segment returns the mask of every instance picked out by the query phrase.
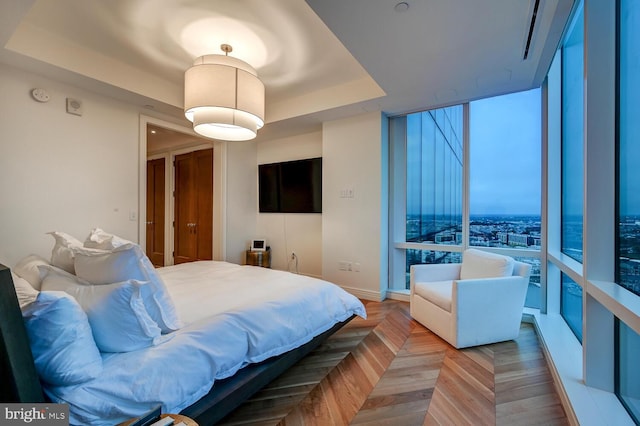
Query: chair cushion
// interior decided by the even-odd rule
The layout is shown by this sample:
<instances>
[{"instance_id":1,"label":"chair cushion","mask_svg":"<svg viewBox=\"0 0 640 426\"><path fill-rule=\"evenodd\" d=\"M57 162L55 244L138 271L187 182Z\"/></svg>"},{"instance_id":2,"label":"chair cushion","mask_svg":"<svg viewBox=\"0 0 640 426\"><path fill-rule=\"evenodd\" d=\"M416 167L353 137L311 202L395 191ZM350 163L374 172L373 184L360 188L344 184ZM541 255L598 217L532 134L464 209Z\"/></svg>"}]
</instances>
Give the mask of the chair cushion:
<instances>
[{"instance_id":1,"label":"chair cushion","mask_svg":"<svg viewBox=\"0 0 640 426\"><path fill-rule=\"evenodd\" d=\"M420 282L415 283L414 292L418 295L448 312L451 312L452 288L453 282L448 280L446 281Z\"/></svg>"},{"instance_id":2,"label":"chair cushion","mask_svg":"<svg viewBox=\"0 0 640 426\"><path fill-rule=\"evenodd\" d=\"M475 279L512 276L513 272L514 264L514 259L510 257L474 249L468 249L464 251L460 275L460 280L469 279Z\"/></svg>"}]
</instances>

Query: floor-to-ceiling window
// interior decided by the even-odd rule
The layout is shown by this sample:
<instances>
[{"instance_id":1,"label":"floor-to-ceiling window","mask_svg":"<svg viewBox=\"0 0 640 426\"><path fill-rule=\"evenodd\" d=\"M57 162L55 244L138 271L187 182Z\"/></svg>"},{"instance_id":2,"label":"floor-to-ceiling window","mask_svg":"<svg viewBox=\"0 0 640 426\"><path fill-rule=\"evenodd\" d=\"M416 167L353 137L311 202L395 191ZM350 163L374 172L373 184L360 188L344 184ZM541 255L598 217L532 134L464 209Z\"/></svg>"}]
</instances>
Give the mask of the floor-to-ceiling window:
<instances>
[{"instance_id":1,"label":"floor-to-ceiling window","mask_svg":"<svg viewBox=\"0 0 640 426\"><path fill-rule=\"evenodd\" d=\"M450 251L448 247L439 250L438 246L450 246L461 245L462 236L462 140L463 106L455 106L408 115L397 119L406 122L406 234L404 239L407 243L420 244L419 248L406 248L406 286L408 282L408 273L410 265L420 263L446 263L459 261L459 253Z\"/></svg>"},{"instance_id":2,"label":"floor-to-ceiling window","mask_svg":"<svg viewBox=\"0 0 640 426\"><path fill-rule=\"evenodd\" d=\"M438 109L391 118L390 127L392 154L392 209L391 290L407 290L409 267L414 264L460 262L462 249L473 246L510 255L533 265L530 293L527 297L528 306L539 307L540 279L541 211L541 97L540 89L475 101L470 104ZM469 164L465 164L463 135L468 128L470 151ZM463 215L463 204L470 202L470 215ZM463 231L466 223L470 232ZM464 200L464 193L471 199ZM470 175L467 182L462 178Z\"/></svg>"},{"instance_id":3,"label":"floor-to-ceiling window","mask_svg":"<svg viewBox=\"0 0 640 426\"><path fill-rule=\"evenodd\" d=\"M581 263L583 259L583 225L584 193L583 189L584 175L584 57L584 13L581 5L570 24L569 30L561 49L561 83L562 87L561 98L562 127L561 144L561 249L562 253ZM563 275L561 290L561 313L580 341L583 332L577 329L582 327L582 293L580 285L568 277Z\"/></svg>"},{"instance_id":4,"label":"floor-to-ceiling window","mask_svg":"<svg viewBox=\"0 0 640 426\"><path fill-rule=\"evenodd\" d=\"M599 424L637 424L640 405L640 371L637 361L640 357L640 298L633 290L634 281L640 273L634 267L635 246L640 244L635 235L636 221L633 216L640 213L634 206L640 192L635 170L640 159L638 120L634 107L640 75L640 38L638 14L640 3L635 0L589 0L575 3L558 54L547 79L547 205L548 236L546 292L548 330L542 325L543 340L551 341L561 333L560 345L549 344L548 348L570 400L578 402L573 407L579 422ZM581 377L580 385L575 387L577 377ZM616 33L616 11L619 27ZM564 321L556 320L558 312ZM599 392L586 391L592 388Z\"/></svg>"},{"instance_id":5,"label":"floor-to-ceiling window","mask_svg":"<svg viewBox=\"0 0 640 426\"><path fill-rule=\"evenodd\" d=\"M583 315L582 302L583 294L582 287L576 283L573 279L562 272L561 277L561 312L563 317L578 340L582 343L582 321Z\"/></svg>"},{"instance_id":6,"label":"floor-to-ceiling window","mask_svg":"<svg viewBox=\"0 0 640 426\"><path fill-rule=\"evenodd\" d=\"M581 7L579 12L575 16L561 50L562 54L562 233L561 238L562 252L580 262L582 261L583 223L583 174L584 170L583 145L583 118L584 88L583 84L584 52L584 15Z\"/></svg>"},{"instance_id":7,"label":"floor-to-ceiling window","mask_svg":"<svg viewBox=\"0 0 640 426\"><path fill-rule=\"evenodd\" d=\"M616 393L626 408L637 423L640 423L640 369L638 365L638 357L640 353L640 335L623 322L618 320L616 360Z\"/></svg>"},{"instance_id":8,"label":"floor-to-ceiling window","mask_svg":"<svg viewBox=\"0 0 640 426\"><path fill-rule=\"evenodd\" d=\"M640 168L640 123L637 112L637 100L640 96L640 2L636 0L620 0L618 20L619 47L618 56L618 178L617 283L634 293L640 296ZM622 321L618 320L617 326L616 357L616 393L637 422L640 422L640 341L640 335Z\"/></svg>"},{"instance_id":9,"label":"floor-to-ceiling window","mask_svg":"<svg viewBox=\"0 0 640 426\"><path fill-rule=\"evenodd\" d=\"M462 107L458 106L408 115L407 120L406 190L407 198L406 241L433 244L460 244L462 227Z\"/></svg>"},{"instance_id":10,"label":"floor-to-ceiling window","mask_svg":"<svg viewBox=\"0 0 640 426\"><path fill-rule=\"evenodd\" d=\"M619 118L618 122L619 136L619 181L619 209L618 232L619 284L640 296L640 167L640 123L637 103L640 96L640 2L633 0L622 0L620 9L619 76Z\"/></svg>"},{"instance_id":11,"label":"floor-to-ceiling window","mask_svg":"<svg viewBox=\"0 0 640 426\"><path fill-rule=\"evenodd\" d=\"M470 169L469 198L469 246L509 249L501 252L514 256L518 260L532 264L532 269L526 306L540 308L540 285L541 207L541 89L532 90L479 100L470 103L469 123Z\"/></svg>"}]
</instances>

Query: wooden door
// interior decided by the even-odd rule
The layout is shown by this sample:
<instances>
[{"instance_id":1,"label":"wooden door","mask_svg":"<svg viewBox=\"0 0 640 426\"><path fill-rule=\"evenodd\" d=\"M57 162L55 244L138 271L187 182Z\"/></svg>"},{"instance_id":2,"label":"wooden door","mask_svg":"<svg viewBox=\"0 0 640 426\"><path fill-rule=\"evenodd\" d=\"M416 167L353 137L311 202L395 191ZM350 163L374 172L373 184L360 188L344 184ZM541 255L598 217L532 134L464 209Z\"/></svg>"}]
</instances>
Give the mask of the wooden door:
<instances>
[{"instance_id":1,"label":"wooden door","mask_svg":"<svg viewBox=\"0 0 640 426\"><path fill-rule=\"evenodd\" d=\"M175 211L174 234L174 264L200 260L212 260L213 185L213 149L207 149L181 155L175 157Z\"/></svg>"},{"instance_id":2,"label":"wooden door","mask_svg":"<svg viewBox=\"0 0 640 426\"><path fill-rule=\"evenodd\" d=\"M196 219L195 223L196 247L196 256L198 260L213 260L213 246L212 242L213 224L213 149L209 149L195 152L196 170L195 184L196 200Z\"/></svg>"},{"instance_id":3,"label":"wooden door","mask_svg":"<svg viewBox=\"0 0 640 426\"><path fill-rule=\"evenodd\" d=\"M159 267L165 265L164 257L165 219L165 158L147 161L147 186L146 227L146 249L147 255L154 266Z\"/></svg>"}]
</instances>

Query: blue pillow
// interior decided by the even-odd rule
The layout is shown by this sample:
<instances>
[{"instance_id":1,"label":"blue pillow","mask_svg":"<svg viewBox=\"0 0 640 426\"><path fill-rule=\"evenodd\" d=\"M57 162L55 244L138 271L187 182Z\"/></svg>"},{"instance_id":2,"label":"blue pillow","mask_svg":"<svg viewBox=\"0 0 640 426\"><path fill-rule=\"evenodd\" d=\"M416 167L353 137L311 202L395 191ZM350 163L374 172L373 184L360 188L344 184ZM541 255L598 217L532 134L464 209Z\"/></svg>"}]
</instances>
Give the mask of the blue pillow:
<instances>
[{"instance_id":1,"label":"blue pillow","mask_svg":"<svg viewBox=\"0 0 640 426\"><path fill-rule=\"evenodd\" d=\"M26 307L23 311L23 315L37 372L42 380L49 384L59 386L73 385L83 383L98 377L102 371L102 358L94 340L87 316L79 304L72 296L60 291L41 291L35 301Z\"/></svg>"}]
</instances>

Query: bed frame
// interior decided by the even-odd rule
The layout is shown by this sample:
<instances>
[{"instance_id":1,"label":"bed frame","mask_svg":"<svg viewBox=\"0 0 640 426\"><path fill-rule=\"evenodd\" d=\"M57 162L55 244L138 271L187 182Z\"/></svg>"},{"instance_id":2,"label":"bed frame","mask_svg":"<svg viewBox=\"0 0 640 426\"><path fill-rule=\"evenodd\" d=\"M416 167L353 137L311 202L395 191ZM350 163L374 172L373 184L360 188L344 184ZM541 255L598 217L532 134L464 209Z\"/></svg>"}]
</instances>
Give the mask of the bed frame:
<instances>
[{"instance_id":1,"label":"bed frame","mask_svg":"<svg viewBox=\"0 0 640 426\"><path fill-rule=\"evenodd\" d=\"M0 265L0 402L19 402L38 403L47 401L42 389L35 367L24 323L9 268ZM212 425L219 421L250 397L314 349L354 317L344 320L301 347L259 363L250 365L242 369L230 378L216 381L210 392L180 413L193 419L201 426Z\"/></svg>"}]
</instances>

